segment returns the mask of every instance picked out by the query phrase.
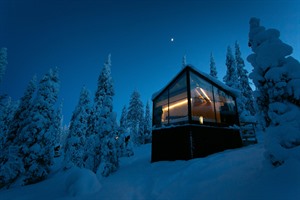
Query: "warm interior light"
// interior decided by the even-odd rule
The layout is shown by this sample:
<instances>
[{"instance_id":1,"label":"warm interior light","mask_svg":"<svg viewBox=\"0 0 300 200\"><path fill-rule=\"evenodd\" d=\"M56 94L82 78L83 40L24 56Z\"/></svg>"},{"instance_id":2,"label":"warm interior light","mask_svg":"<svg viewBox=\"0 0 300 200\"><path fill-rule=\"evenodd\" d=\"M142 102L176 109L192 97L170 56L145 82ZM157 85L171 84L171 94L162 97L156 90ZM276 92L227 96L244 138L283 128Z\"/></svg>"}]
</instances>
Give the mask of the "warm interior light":
<instances>
[{"instance_id":1,"label":"warm interior light","mask_svg":"<svg viewBox=\"0 0 300 200\"><path fill-rule=\"evenodd\" d=\"M195 89L196 93L198 94L200 98L204 100L203 96L198 92L199 91Z\"/></svg>"},{"instance_id":2,"label":"warm interior light","mask_svg":"<svg viewBox=\"0 0 300 200\"><path fill-rule=\"evenodd\" d=\"M169 105L169 109L174 109L172 108L178 107L187 103L187 99L183 100L170 106ZM165 111L168 110L168 107L162 109Z\"/></svg>"},{"instance_id":3,"label":"warm interior light","mask_svg":"<svg viewBox=\"0 0 300 200\"><path fill-rule=\"evenodd\" d=\"M209 102L211 102L210 98L208 96L202 88L199 88Z\"/></svg>"},{"instance_id":4,"label":"warm interior light","mask_svg":"<svg viewBox=\"0 0 300 200\"><path fill-rule=\"evenodd\" d=\"M199 123L202 124L203 124L203 116L200 116L199 119Z\"/></svg>"}]
</instances>

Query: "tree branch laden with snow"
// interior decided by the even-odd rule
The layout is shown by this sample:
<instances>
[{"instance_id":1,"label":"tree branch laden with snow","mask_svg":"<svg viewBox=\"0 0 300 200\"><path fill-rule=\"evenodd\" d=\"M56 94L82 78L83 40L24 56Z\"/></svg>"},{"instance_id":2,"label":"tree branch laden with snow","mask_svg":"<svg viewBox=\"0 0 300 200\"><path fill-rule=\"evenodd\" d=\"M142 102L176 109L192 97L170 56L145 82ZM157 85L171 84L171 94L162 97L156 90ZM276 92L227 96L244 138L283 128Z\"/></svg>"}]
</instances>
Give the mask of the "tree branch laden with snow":
<instances>
[{"instance_id":1,"label":"tree branch laden with snow","mask_svg":"<svg viewBox=\"0 0 300 200\"><path fill-rule=\"evenodd\" d=\"M250 22L249 41L249 45L253 52L247 59L253 65L253 70L250 75L256 87L255 96L258 107L257 111L261 121L266 130L265 147L266 151L265 155L271 162L275 166L283 164L288 159L296 159L300 160L300 125L299 121L300 115L300 64L297 60L290 56L293 50L292 47L286 44L279 39L280 33L277 29L267 29L260 25L260 20L257 18L251 18Z\"/></svg>"}]
</instances>

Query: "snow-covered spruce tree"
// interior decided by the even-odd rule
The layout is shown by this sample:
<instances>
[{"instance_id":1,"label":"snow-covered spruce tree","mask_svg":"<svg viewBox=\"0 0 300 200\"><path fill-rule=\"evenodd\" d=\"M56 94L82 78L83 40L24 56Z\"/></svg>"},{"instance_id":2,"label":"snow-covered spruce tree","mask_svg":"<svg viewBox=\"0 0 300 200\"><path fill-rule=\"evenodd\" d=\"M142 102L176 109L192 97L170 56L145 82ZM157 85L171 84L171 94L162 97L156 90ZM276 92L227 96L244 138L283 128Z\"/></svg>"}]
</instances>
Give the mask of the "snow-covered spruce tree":
<instances>
[{"instance_id":1,"label":"snow-covered spruce tree","mask_svg":"<svg viewBox=\"0 0 300 200\"><path fill-rule=\"evenodd\" d=\"M123 130L127 130L128 128L128 123L127 116L128 112L127 114L127 109L126 105L125 105L122 110L121 116L120 119L120 128L125 129Z\"/></svg>"},{"instance_id":2,"label":"snow-covered spruce tree","mask_svg":"<svg viewBox=\"0 0 300 200\"><path fill-rule=\"evenodd\" d=\"M252 117L255 113L254 103L252 87L251 89L248 76L248 72L245 68L245 64L243 58L241 57L241 53L239 45L237 41L235 43L235 58L237 70L239 84L239 88L238 88L241 92L241 96L239 97L239 101L240 103L239 108L241 111L240 116L247 116L252 115Z\"/></svg>"},{"instance_id":3,"label":"snow-covered spruce tree","mask_svg":"<svg viewBox=\"0 0 300 200\"><path fill-rule=\"evenodd\" d=\"M184 55L182 59L182 68L185 68L187 65L186 55Z\"/></svg>"},{"instance_id":4,"label":"snow-covered spruce tree","mask_svg":"<svg viewBox=\"0 0 300 200\"><path fill-rule=\"evenodd\" d=\"M100 135L101 131L99 129L99 123L101 111L103 104L105 96L108 92L112 97L114 94L112 80L110 76L111 70L110 72L111 62L111 55L109 55L107 60L98 78L97 89L94 98L94 102L92 107L90 113L88 120L88 127L86 137L86 154L84 159L85 167L95 172L97 171L99 164L100 166L101 152L100 139L104 136Z\"/></svg>"},{"instance_id":5,"label":"snow-covered spruce tree","mask_svg":"<svg viewBox=\"0 0 300 200\"><path fill-rule=\"evenodd\" d=\"M57 110L56 111L54 127L54 141L55 149L60 149L61 145L62 133L63 114L62 116L63 103L61 101L61 103Z\"/></svg>"},{"instance_id":6,"label":"snow-covered spruce tree","mask_svg":"<svg viewBox=\"0 0 300 200\"><path fill-rule=\"evenodd\" d=\"M100 120L101 124L103 124L101 128L101 141L100 139L101 147L101 160L100 165L98 169L97 174L100 174L105 177L109 176L112 173L116 171L119 167L119 158L118 154L120 150L116 138L118 134L117 131L118 129L116 121L116 114L109 109L112 108L112 103L111 98L107 96L104 100L103 105L103 107Z\"/></svg>"},{"instance_id":7,"label":"snow-covered spruce tree","mask_svg":"<svg viewBox=\"0 0 300 200\"><path fill-rule=\"evenodd\" d=\"M210 55L210 74L211 76L217 78L215 79L219 78L217 76L217 71L215 62L212 52Z\"/></svg>"},{"instance_id":8,"label":"snow-covered spruce tree","mask_svg":"<svg viewBox=\"0 0 300 200\"><path fill-rule=\"evenodd\" d=\"M9 186L17 177L22 170L22 162L20 162L20 160L17 156L17 152L12 150L15 145L12 145L10 141L8 141L8 137L11 124L12 124L13 118L14 115L19 104L13 101L12 101L10 97L5 100L7 101L2 105L2 109L0 112L0 147L0 188L4 186Z\"/></svg>"},{"instance_id":9,"label":"snow-covered spruce tree","mask_svg":"<svg viewBox=\"0 0 300 200\"><path fill-rule=\"evenodd\" d=\"M145 120L144 111L144 107L142 110L142 118L141 118L139 123L138 126L138 144L144 144L145 138L145 129L144 131L145 125Z\"/></svg>"},{"instance_id":10,"label":"snow-covered spruce tree","mask_svg":"<svg viewBox=\"0 0 300 200\"><path fill-rule=\"evenodd\" d=\"M253 66L253 70L250 75L256 87L255 96L258 108L257 111L265 128L265 157L275 166L281 165L289 159L296 159L300 160L300 125L299 121L300 115L300 63L295 59L289 55L292 53L292 47L282 42L279 38L280 32L275 29L266 29L260 25L260 20L256 18L251 18L250 22L249 45L253 52L247 59Z\"/></svg>"},{"instance_id":11,"label":"snow-covered spruce tree","mask_svg":"<svg viewBox=\"0 0 300 200\"><path fill-rule=\"evenodd\" d=\"M68 136L66 140L66 144L64 150L64 166L65 168L69 168L73 166L76 166L82 168L84 167L85 146L86 142L86 134L88 126L88 118L90 114L90 98L89 91L84 87L83 87L80 93L79 101L72 115Z\"/></svg>"},{"instance_id":12,"label":"snow-covered spruce tree","mask_svg":"<svg viewBox=\"0 0 300 200\"><path fill-rule=\"evenodd\" d=\"M230 46L227 47L226 60L226 65L227 67L226 74L223 78L224 83L230 87L237 89L239 88L238 83L238 77L237 73L235 60Z\"/></svg>"},{"instance_id":13,"label":"snow-covered spruce tree","mask_svg":"<svg viewBox=\"0 0 300 200\"><path fill-rule=\"evenodd\" d=\"M88 146L86 150L85 167L95 172L96 172L100 164L101 158L101 141L104 136L102 130L102 119L100 120L102 112L104 101L107 95L111 97L111 101L114 94L113 84L111 76L111 55L108 55L108 58L103 67L98 78L97 88L94 99L94 103L88 120L87 141Z\"/></svg>"},{"instance_id":14,"label":"snow-covered spruce tree","mask_svg":"<svg viewBox=\"0 0 300 200\"><path fill-rule=\"evenodd\" d=\"M24 123L27 119L29 115L30 110L32 106L32 101L34 93L36 90L36 77L32 77L34 78L30 81L24 94L20 101L20 103L15 112L11 121L6 140L4 145L3 143L0 151L2 154L0 160L0 166L2 166L0 172L1 181L7 185L13 182L17 177L24 172L24 168L22 159L18 153L19 149L20 142L18 141L20 132L25 125ZM13 113L11 109L6 113ZM0 116L5 116L4 114ZM1 141L5 141L1 139Z\"/></svg>"},{"instance_id":15,"label":"snow-covered spruce tree","mask_svg":"<svg viewBox=\"0 0 300 200\"><path fill-rule=\"evenodd\" d=\"M120 125L118 131L118 138L119 154L120 157L128 157L133 155L133 149L132 140L130 140L130 134L128 129L127 112L127 108L125 105L122 110L121 116L120 119Z\"/></svg>"},{"instance_id":16,"label":"snow-covered spruce tree","mask_svg":"<svg viewBox=\"0 0 300 200\"><path fill-rule=\"evenodd\" d=\"M24 177L24 184L29 184L37 182L42 180L46 178L50 171L50 168L53 163L54 154L55 138L55 122L56 118L55 105L58 99L59 85L58 71L56 67L55 69L50 69L39 82L39 86L36 97L33 102L32 109L25 123L26 123L25 127L21 131L19 136L20 146L20 154L23 159L25 171Z\"/></svg>"},{"instance_id":17,"label":"snow-covered spruce tree","mask_svg":"<svg viewBox=\"0 0 300 200\"><path fill-rule=\"evenodd\" d=\"M7 49L5 48L1 48L0 51L0 83L1 83L6 69L7 63Z\"/></svg>"},{"instance_id":18,"label":"snow-covered spruce tree","mask_svg":"<svg viewBox=\"0 0 300 200\"><path fill-rule=\"evenodd\" d=\"M8 147L10 143L14 143L14 140L18 139L20 132L25 125L26 124L24 124L28 117L30 112L31 107L32 109L32 104L33 98L37 88L37 82L36 84L37 79L35 75L29 83L22 98L21 97L20 103L13 118L8 135Z\"/></svg>"},{"instance_id":19,"label":"snow-covered spruce tree","mask_svg":"<svg viewBox=\"0 0 300 200\"><path fill-rule=\"evenodd\" d=\"M151 143L152 139L152 119L150 109L149 101L148 100L146 106L145 111L144 128L144 143L147 144L147 143Z\"/></svg>"},{"instance_id":20,"label":"snow-covered spruce tree","mask_svg":"<svg viewBox=\"0 0 300 200\"><path fill-rule=\"evenodd\" d=\"M116 139L117 135L117 130L116 113L113 112L113 98L114 94L113 81L111 75L111 58L109 54L108 59L104 64L104 66L99 77L98 85L98 89L96 95L100 101L102 101L101 105L100 114L98 121L96 121L96 128L98 137L100 144L100 164L97 170L97 174L100 174L105 177L109 175L113 172L117 170L119 166L118 152L118 148Z\"/></svg>"},{"instance_id":21,"label":"snow-covered spruce tree","mask_svg":"<svg viewBox=\"0 0 300 200\"><path fill-rule=\"evenodd\" d=\"M11 126L14 116L18 106L18 102L16 102L12 101L11 97L9 97L5 99L4 98L1 106L0 117L0 135L5 139L2 142L6 143L9 135L10 126Z\"/></svg>"},{"instance_id":22,"label":"snow-covered spruce tree","mask_svg":"<svg viewBox=\"0 0 300 200\"><path fill-rule=\"evenodd\" d=\"M129 104L127 119L128 119L128 125L130 133L130 138L132 141L134 145L140 145L141 143L140 139L139 130L140 124L144 123L143 122L142 119L144 118L143 115L143 106L144 108L142 101L141 101L139 92L136 90L132 93Z\"/></svg>"}]
</instances>

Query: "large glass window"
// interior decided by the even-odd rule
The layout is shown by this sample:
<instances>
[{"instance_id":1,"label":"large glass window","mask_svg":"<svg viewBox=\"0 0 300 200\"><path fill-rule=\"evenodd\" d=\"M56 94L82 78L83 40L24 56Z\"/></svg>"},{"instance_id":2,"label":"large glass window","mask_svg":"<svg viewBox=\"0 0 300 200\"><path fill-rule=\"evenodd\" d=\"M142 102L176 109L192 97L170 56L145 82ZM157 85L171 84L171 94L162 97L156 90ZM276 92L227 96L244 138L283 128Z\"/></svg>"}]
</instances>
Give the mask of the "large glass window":
<instances>
[{"instance_id":1,"label":"large glass window","mask_svg":"<svg viewBox=\"0 0 300 200\"><path fill-rule=\"evenodd\" d=\"M215 126L228 126L238 124L238 118L236 110L236 106L234 98L204 79L203 79L196 74L190 71L190 88L187 88L187 72L184 73L176 80L162 93L153 101L153 125L157 127L173 124L184 124L189 122L189 114L191 117L192 123ZM190 102L191 113L189 113L188 102ZM190 90L190 95L188 98L188 90ZM189 97L190 101L187 101Z\"/></svg>"},{"instance_id":2,"label":"large glass window","mask_svg":"<svg viewBox=\"0 0 300 200\"><path fill-rule=\"evenodd\" d=\"M208 125L211 124L215 124L216 120L215 111L214 112L214 107L213 86L193 73L192 72L190 76L191 94L191 112L193 123L204 124Z\"/></svg>"},{"instance_id":3,"label":"large glass window","mask_svg":"<svg viewBox=\"0 0 300 200\"><path fill-rule=\"evenodd\" d=\"M177 123L182 123L188 121L188 109L187 92L186 77L186 73L185 73L175 81L170 87L155 100L154 105L154 109L153 120L154 124L156 127L160 127L161 125L165 125Z\"/></svg>"},{"instance_id":4,"label":"large glass window","mask_svg":"<svg viewBox=\"0 0 300 200\"><path fill-rule=\"evenodd\" d=\"M172 84L169 90L169 105L168 110L169 108L169 123L173 123L184 122L188 121L188 109L187 90L186 77L186 73L185 73L173 84Z\"/></svg>"},{"instance_id":5,"label":"large glass window","mask_svg":"<svg viewBox=\"0 0 300 200\"><path fill-rule=\"evenodd\" d=\"M216 111L216 115L217 123L221 123L220 124L225 126L237 124L237 118L236 107L234 99L223 91L215 87L214 88L215 105Z\"/></svg>"},{"instance_id":6,"label":"large glass window","mask_svg":"<svg viewBox=\"0 0 300 200\"><path fill-rule=\"evenodd\" d=\"M168 120L168 90L166 91L160 95L154 103L153 122L156 127L160 127L161 125L166 124L168 123L167 118Z\"/></svg>"}]
</instances>

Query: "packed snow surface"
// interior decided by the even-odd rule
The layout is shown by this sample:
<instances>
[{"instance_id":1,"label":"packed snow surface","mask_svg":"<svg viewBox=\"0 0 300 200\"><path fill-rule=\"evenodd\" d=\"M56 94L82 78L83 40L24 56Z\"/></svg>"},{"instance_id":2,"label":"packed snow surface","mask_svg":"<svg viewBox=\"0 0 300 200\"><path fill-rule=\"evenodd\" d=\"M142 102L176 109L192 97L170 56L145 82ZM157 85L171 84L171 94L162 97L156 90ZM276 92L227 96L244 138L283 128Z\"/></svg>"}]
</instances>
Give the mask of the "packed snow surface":
<instances>
[{"instance_id":1,"label":"packed snow surface","mask_svg":"<svg viewBox=\"0 0 300 200\"><path fill-rule=\"evenodd\" d=\"M274 168L268 165L263 156L264 151L263 144L258 144L214 154L204 158L200 158L187 161L167 161L152 163L150 162L151 152L151 145L143 145L135 149L135 155L128 158L121 158L120 168L118 171L106 178L98 178L89 170L75 168L68 171L54 170L48 179L37 184L29 186L0 190L0 200L59 199L63 200L72 199L102 199L126 199L141 200L166 199L178 200L187 199L228 199L232 200L263 199L270 199L274 200L281 199L300 199L300 165L299 161L293 160L287 160L284 165Z\"/></svg>"}]
</instances>

